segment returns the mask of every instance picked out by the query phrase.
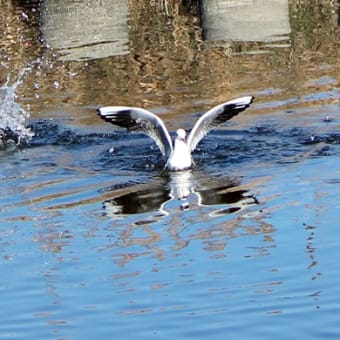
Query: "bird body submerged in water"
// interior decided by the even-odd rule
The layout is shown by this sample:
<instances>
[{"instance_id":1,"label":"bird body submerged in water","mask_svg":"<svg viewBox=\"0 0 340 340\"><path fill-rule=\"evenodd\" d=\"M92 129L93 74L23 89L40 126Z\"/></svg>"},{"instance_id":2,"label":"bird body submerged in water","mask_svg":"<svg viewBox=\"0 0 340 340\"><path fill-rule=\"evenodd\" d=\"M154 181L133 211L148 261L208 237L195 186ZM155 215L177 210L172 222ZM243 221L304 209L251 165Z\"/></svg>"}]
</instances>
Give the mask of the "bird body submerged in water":
<instances>
[{"instance_id":1,"label":"bird body submerged in water","mask_svg":"<svg viewBox=\"0 0 340 340\"><path fill-rule=\"evenodd\" d=\"M98 111L99 116L106 121L119 126L124 127L131 131L137 131L145 133L153 139L162 153L167 159L166 168L175 171L187 169L191 167L193 162L191 154L195 149L197 145L208 132L222 124L250 106L253 100L253 96L246 96L226 102L212 108L199 118L190 132L188 137L184 129L178 129L176 138L173 142L168 131L163 122L158 116L142 108L119 106L111 106L99 108Z\"/></svg>"}]
</instances>

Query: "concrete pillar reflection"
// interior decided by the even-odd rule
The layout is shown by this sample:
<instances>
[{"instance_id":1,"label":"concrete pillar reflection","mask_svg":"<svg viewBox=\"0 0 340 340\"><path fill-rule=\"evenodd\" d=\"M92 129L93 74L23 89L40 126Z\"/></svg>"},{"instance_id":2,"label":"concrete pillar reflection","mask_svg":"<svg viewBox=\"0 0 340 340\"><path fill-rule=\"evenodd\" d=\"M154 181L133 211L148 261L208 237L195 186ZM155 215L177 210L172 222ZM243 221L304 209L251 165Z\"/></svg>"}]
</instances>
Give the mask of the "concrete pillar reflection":
<instances>
[{"instance_id":1,"label":"concrete pillar reflection","mask_svg":"<svg viewBox=\"0 0 340 340\"><path fill-rule=\"evenodd\" d=\"M201 6L203 34L205 40L259 41L266 42L278 41L287 39L290 32L289 15L288 0L201 0Z\"/></svg>"},{"instance_id":2,"label":"concrete pillar reflection","mask_svg":"<svg viewBox=\"0 0 340 340\"><path fill-rule=\"evenodd\" d=\"M92 0L83 1L69 0L60 1L58 0L44 0L42 6L42 24L41 29L43 37L49 46L59 51L62 55L61 60L85 60L105 57L115 55L123 55L129 53L128 48L128 0Z\"/></svg>"}]
</instances>

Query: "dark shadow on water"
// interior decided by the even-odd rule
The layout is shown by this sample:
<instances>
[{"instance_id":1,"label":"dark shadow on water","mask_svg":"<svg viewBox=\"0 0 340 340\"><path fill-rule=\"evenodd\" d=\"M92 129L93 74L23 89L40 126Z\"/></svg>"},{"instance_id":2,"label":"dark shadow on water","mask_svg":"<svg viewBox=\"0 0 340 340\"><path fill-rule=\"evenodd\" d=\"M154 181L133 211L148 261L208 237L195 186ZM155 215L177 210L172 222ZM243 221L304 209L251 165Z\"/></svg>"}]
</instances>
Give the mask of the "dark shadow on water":
<instances>
[{"instance_id":1,"label":"dark shadow on water","mask_svg":"<svg viewBox=\"0 0 340 340\"><path fill-rule=\"evenodd\" d=\"M152 179L149 183L137 185L127 185L124 190L120 187L115 186L106 190L112 191L112 199L108 199L102 204L106 215L111 216L121 216L125 215L147 213L159 211L163 215L167 215L167 205L172 201L179 201L178 207L182 210L190 210L192 201L201 206L216 206L216 214L227 214L237 212L247 205L258 203L257 199L246 190L241 188L238 180L228 177L215 177L198 170L188 170L176 172L166 172Z\"/></svg>"}]
</instances>

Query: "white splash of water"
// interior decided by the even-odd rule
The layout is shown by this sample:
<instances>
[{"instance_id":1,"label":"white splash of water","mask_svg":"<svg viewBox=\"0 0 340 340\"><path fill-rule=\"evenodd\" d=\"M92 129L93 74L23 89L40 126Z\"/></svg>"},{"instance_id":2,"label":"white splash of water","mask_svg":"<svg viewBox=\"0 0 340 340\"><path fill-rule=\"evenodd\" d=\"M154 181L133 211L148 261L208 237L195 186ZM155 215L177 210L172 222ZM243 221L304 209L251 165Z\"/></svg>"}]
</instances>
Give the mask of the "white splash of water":
<instances>
[{"instance_id":1,"label":"white splash of water","mask_svg":"<svg viewBox=\"0 0 340 340\"><path fill-rule=\"evenodd\" d=\"M30 71L30 68L25 68L20 73L16 82L11 85L9 83L9 76L6 82L0 89L0 149L9 144L18 144L30 140L34 135L33 131L26 126L31 114L26 111L16 102L17 98L16 91L18 87L22 84L22 80L26 72Z\"/></svg>"}]
</instances>

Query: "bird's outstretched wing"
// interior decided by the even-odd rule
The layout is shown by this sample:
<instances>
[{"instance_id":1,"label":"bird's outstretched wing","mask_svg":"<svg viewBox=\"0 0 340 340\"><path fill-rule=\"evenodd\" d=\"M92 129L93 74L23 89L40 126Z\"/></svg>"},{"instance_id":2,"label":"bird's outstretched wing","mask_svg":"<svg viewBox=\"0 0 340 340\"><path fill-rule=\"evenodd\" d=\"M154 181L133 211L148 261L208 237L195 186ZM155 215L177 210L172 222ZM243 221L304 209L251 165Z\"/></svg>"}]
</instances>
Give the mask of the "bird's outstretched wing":
<instances>
[{"instance_id":1,"label":"bird's outstretched wing","mask_svg":"<svg viewBox=\"0 0 340 340\"><path fill-rule=\"evenodd\" d=\"M100 117L106 121L119 126L127 128L130 131L139 131L145 133L153 139L161 151L164 156L169 156L172 150L172 141L168 131L161 119L154 114L144 109L140 108L120 106L109 106L100 108L97 111Z\"/></svg>"},{"instance_id":2,"label":"bird's outstretched wing","mask_svg":"<svg viewBox=\"0 0 340 340\"><path fill-rule=\"evenodd\" d=\"M214 107L208 111L202 116L198 120L195 124L188 137L187 143L191 151L193 151L204 136L210 131L233 117L242 111L249 107L253 100L253 96L246 96L226 102Z\"/></svg>"}]
</instances>

